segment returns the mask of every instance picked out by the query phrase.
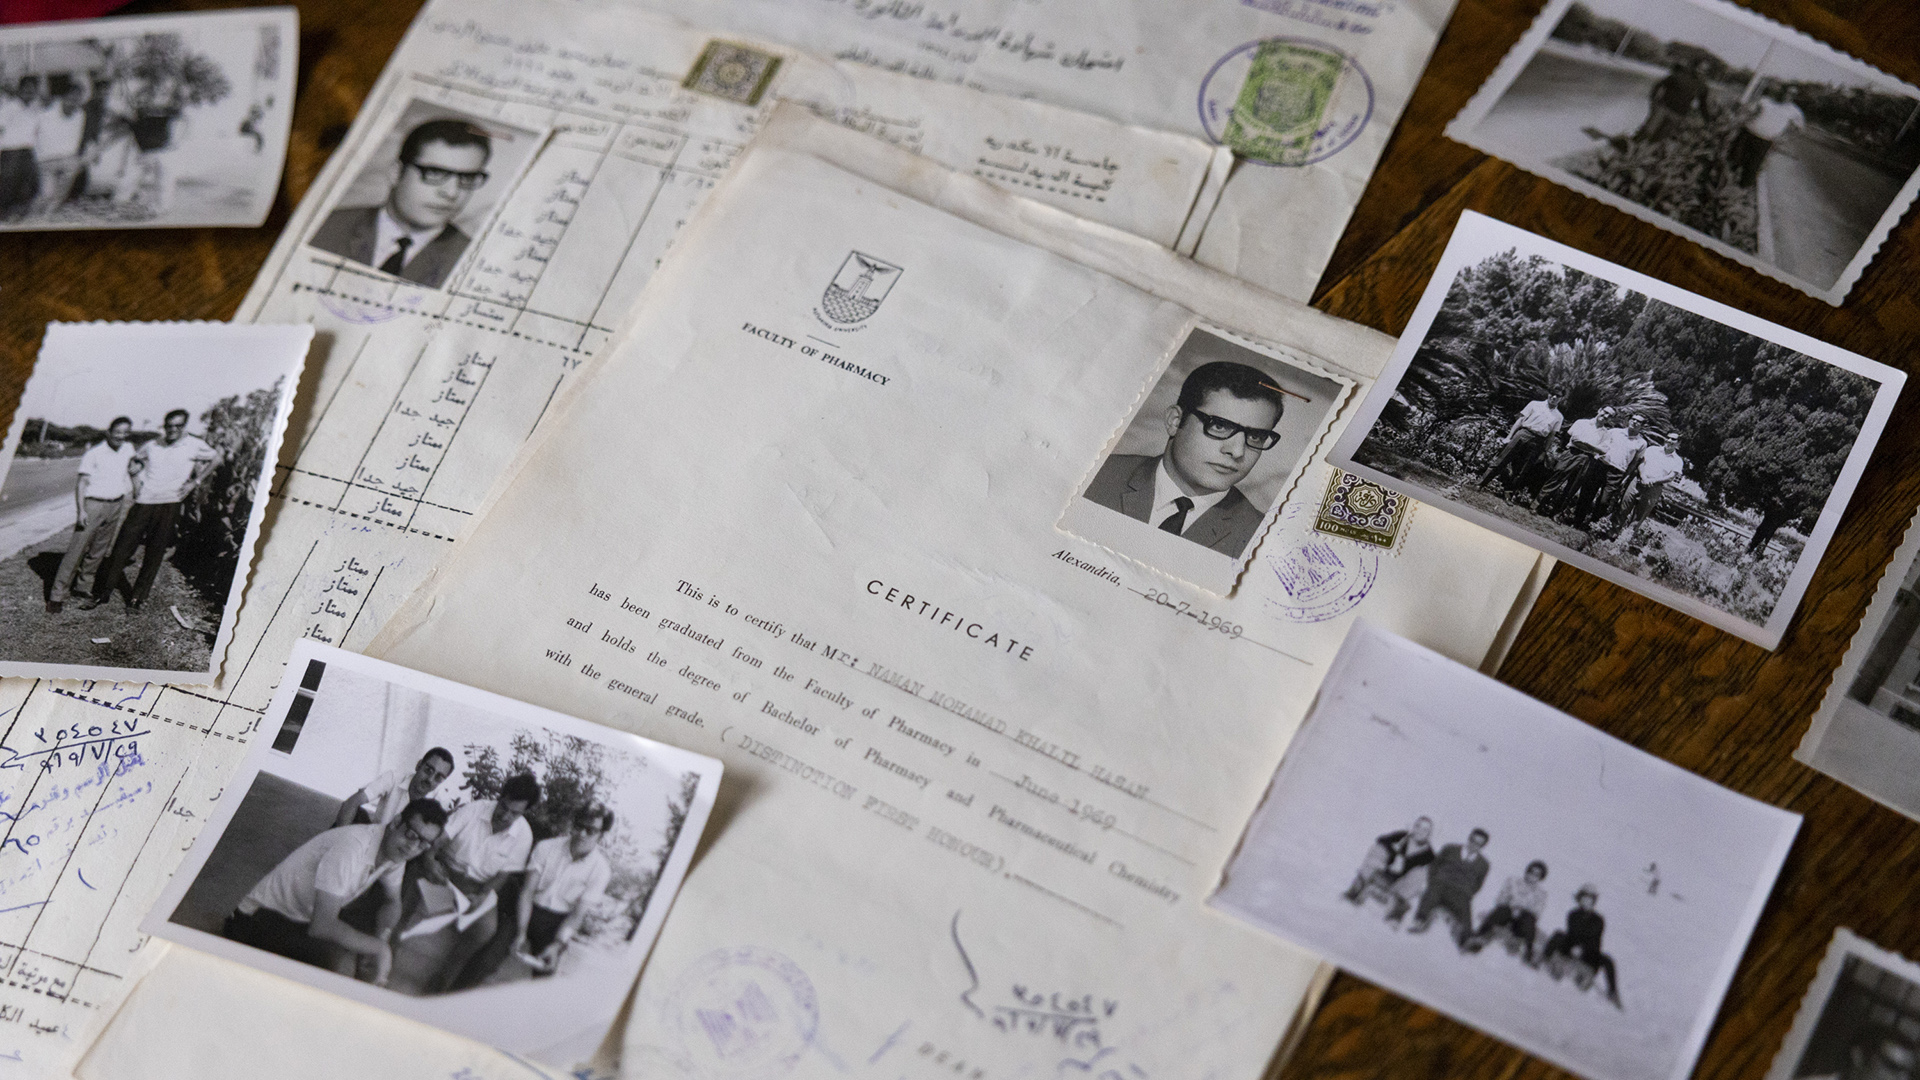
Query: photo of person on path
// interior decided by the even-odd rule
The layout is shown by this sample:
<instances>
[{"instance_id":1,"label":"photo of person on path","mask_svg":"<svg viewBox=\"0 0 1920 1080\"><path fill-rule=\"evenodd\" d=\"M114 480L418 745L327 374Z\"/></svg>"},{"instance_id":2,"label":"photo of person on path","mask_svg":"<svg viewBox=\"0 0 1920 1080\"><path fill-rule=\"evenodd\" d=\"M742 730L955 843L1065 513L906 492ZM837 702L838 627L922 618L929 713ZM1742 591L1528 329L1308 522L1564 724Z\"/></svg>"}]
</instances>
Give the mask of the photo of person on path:
<instances>
[{"instance_id":1,"label":"photo of person on path","mask_svg":"<svg viewBox=\"0 0 1920 1080\"><path fill-rule=\"evenodd\" d=\"M47 614L60 614L78 578L91 575L97 584L100 566L112 550L133 494L132 461L135 452L129 440L132 430L132 419L122 416L110 421L105 437L86 451L81 458L75 488L76 519L73 536L59 567L46 603Z\"/></svg>"},{"instance_id":2,"label":"photo of person on path","mask_svg":"<svg viewBox=\"0 0 1920 1080\"><path fill-rule=\"evenodd\" d=\"M1872 253L1868 240L1900 218L1905 184L1920 168L1920 90L1781 27L1711 0L1553 0L1522 44L1448 130L1457 139L1557 182L1632 211L1837 303Z\"/></svg>"}]
</instances>

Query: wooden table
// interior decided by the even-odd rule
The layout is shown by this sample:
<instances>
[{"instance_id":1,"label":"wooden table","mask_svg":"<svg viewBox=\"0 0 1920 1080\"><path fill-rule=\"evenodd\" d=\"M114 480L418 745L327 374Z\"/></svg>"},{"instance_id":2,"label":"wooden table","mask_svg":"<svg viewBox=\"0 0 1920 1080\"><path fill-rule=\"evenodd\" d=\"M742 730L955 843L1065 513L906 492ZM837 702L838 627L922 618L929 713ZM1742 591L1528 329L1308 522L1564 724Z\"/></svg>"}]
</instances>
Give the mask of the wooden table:
<instances>
[{"instance_id":1,"label":"wooden table","mask_svg":"<svg viewBox=\"0 0 1920 1080\"><path fill-rule=\"evenodd\" d=\"M1920 866L1920 826L1790 759L1920 494L1920 396L1910 389L1897 409L1783 646L1771 654L1576 570L1557 569L1500 676L1505 682L1651 752L1735 790L1806 815L1805 826L1733 983L1696 1075L1702 1078L1757 1077L1772 1059L1835 926L1846 926L1887 947L1920 958L1920 920L1906 910ZM1911 372L1920 343L1920 224L1897 228L1844 307L1833 308L1672 235L1445 139L1441 132L1530 22L1538 6L1524 0L1462 0L1331 263L1315 305L1392 334L1403 329L1461 208L1478 210ZM0 235L0 401L11 414L47 321L223 319L231 316L293 206L336 146L418 6L411 0L296 0L301 16L299 94L283 192L263 228L18 234ZM1282 1077L1549 1077L1563 1074L1521 1052L1344 974L1338 978ZM1762 0L1751 6L1904 79L1920 85L1920 4L1912 0ZM234 6L145 0L128 13Z\"/></svg>"}]
</instances>

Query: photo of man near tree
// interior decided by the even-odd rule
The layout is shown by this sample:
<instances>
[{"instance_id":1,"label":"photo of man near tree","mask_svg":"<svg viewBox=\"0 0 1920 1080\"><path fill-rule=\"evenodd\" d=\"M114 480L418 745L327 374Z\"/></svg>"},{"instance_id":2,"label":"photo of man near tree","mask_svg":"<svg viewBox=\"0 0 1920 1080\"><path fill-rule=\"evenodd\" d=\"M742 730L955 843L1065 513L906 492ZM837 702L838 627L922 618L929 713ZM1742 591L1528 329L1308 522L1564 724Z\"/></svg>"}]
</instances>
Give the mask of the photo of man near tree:
<instances>
[{"instance_id":1,"label":"photo of man near tree","mask_svg":"<svg viewBox=\"0 0 1920 1080\"><path fill-rule=\"evenodd\" d=\"M145 324L51 324L0 462L0 674L206 682L237 605L236 579L247 565L274 453L312 333L311 326L197 323Z\"/></svg>"},{"instance_id":2,"label":"photo of man near tree","mask_svg":"<svg viewBox=\"0 0 1920 1080\"><path fill-rule=\"evenodd\" d=\"M133 502L106 563L95 582L91 596L79 605L86 610L105 602L122 583L122 574L137 547L143 549L141 568L126 601L129 612L142 609L172 543L182 503L200 487L220 461L220 455L203 438L186 433L190 414L182 408L167 413L160 438L147 443L134 453L128 466L133 488Z\"/></svg>"}]
</instances>

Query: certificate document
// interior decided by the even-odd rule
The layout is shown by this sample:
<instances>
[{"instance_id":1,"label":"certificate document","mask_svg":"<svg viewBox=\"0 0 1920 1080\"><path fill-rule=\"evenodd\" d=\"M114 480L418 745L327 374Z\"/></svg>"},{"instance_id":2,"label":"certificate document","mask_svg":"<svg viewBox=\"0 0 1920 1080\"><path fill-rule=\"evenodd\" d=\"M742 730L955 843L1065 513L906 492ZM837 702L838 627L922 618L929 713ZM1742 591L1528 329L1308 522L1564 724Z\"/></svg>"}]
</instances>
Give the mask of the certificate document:
<instances>
[{"instance_id":1,"label":"certificate document","mask_svg":"<svg viewBox=\"0 0 1920 1080\"><path fill-rule=\"evenodd\" d=\"M1478 663L1535 562L1518 546L1439 514L1411 517L1389 543L1314 528L1342 485L1316 457L1288 492L1230 598L1220 599L1145 561L1054 528L1197 330L1328 383L1364 384L1386 355L1386 339L1354 333L1343 355L1314 355L1296 345L1334 320L1270 302L1255 324L1220 325L1250 293L1216 277L1218 307L1200 308L1193 277L1166 282L1183 304L926 204L805 152L767 145L750 151L649 288L625 341L570 399L447 566L404 607L373 647L393 659L721 756L729 768L707 849L696 862L634 998L621 1067L632 1076L901 1074L929 1068L966 1075L1259 1076L1315 981L1316 959L1213 916L1200 905L1348 625L1361 613Z\"/></svg>"},{"instance_id":2,"label":"certificate document","mask_svg":"<svg viewBox=\"0 0 1920 1080\"><path fill-rule=\"evenodd\" d=\"M394 661L721 758L728 769L711 824L630 1006L620 1069L625 1076L1258 1076L1319 980L1320 962L1201 906L1351 620L1361 615L1473 664L1490 651L1537 562L1530 550L1442 514L1416 513L1324 466L1324 445L1390 353L1391 340L1201 269L1152 244L1009 195L843 129L783 110L678 240L614 349L583 371L462 542L369 649ZM83 1067L83 1077L214 1075L204 1063L208 1017L246 1017L232 1075L516 1074L512 1064L297 986L266 987L242 969L182 952L139 988ZM1204 356L1271 374L1285 404L1255 416L1237 393L1198 409L1239 427L1216 443L1230 452L1261 444L1276 482L1248 473L1249 501L1272 499L1247 568L1225 594L1187 583L1167 545L1188 545L1221 494L1176 537L1110 509L1112 531L1093 541L1055 527L1112 456L1174 452L1133 442L1167 406L1156 394L1167 373Z\"/></svg>"}]
</instances>

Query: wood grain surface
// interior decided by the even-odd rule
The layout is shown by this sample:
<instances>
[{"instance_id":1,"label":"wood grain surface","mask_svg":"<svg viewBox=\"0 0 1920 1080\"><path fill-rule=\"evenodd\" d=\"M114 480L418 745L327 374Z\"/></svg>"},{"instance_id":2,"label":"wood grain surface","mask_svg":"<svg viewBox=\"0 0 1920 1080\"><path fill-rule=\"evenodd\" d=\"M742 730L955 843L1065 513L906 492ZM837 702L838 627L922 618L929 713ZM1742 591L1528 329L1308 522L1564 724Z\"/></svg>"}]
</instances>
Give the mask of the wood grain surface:
<instances>
[{"instance_id":1,"label":"wood grain surface","mask_svg":"<svg viewBox=\"0 0 1920 1080\"><path fill-rule=\"evenodd\" d=\"M1836 925L1910 956L1920 958L1920 922L1911 905L1920 864L1920 826L1790 759L1920 495L1920 393L1910 390L1899 404L1794 624L1772 654L1577 570L1558 568L1501 673L1501 679L1626 741L1740 792L1805 815L1805 825L1734 981L1695 1076L1716 1080L1760 1076L1775 1052ZM1320 285L1316 306L1392 334L1403 329L1461 209L1475 209L1915 374L1920 338L1920 227L1909 221L1897 230L1838 310L1645 223L1445 139L1441 132L1530 23L1540 6L1526 0L1462 0ZM285 179L273 214L262 228L6 234L0 240L0 421L11 416L47 321L221 319L230 318L293 206L339 141L418 6L413 0L296 0L301 21L298 99ZM1542 1078L1565 1075L1545 1063L1352 977L1341 975L1280 1076L1286 1080L1382 1077ZM1760 0L1752 8L1920 85L1920 0ZM146 1L127 7L128 14L238 5Z\"/></svg>"}]
</instances>

